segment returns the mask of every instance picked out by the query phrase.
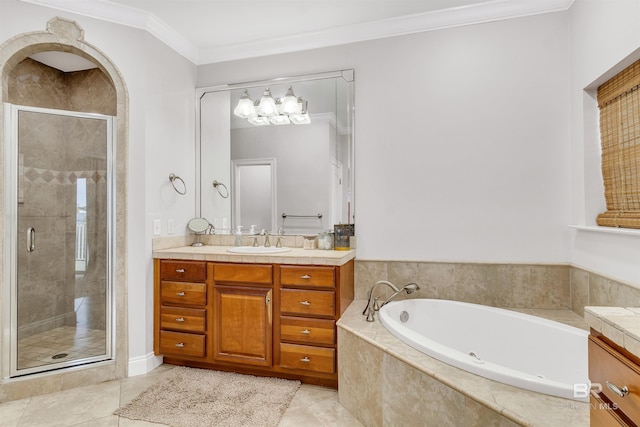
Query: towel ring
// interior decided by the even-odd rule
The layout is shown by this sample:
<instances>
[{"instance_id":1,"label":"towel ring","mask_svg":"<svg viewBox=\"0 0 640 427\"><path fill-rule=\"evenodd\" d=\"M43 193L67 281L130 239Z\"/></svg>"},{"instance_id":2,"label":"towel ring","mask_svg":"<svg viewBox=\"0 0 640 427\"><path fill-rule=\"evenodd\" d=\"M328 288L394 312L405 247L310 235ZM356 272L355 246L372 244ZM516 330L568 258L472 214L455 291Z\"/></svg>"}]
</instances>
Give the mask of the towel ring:
<instances>
[{"instance_id":1,"label":"towel ring","mask_svg":"<svg viewBox=\"0 0 640 427\"><path fill-rule=\"evenodd\" d=\"M173 173L169 174L169 179L172 185L172 186L177 193L181 195L185 195L187 191L186 189L186 185L183 179ZM181 182L181 186L183 187L183 190L181 191L177 188L175 182L176 180Z\"/></svg>"},{"instance_id":2,"label":"towel ring","mask_svg":"<svg viewBox=\"0 0 640 427\"><path fill-rule=\"evenodd\" d=\"M229 194L228 190L225 184L222 183L216 180L215 179L212 183L213 187L215 188L222 198L228 198ZM222 193L219 187L223 187L224 189L225 194Z\"/></svg>"}]
</instances>

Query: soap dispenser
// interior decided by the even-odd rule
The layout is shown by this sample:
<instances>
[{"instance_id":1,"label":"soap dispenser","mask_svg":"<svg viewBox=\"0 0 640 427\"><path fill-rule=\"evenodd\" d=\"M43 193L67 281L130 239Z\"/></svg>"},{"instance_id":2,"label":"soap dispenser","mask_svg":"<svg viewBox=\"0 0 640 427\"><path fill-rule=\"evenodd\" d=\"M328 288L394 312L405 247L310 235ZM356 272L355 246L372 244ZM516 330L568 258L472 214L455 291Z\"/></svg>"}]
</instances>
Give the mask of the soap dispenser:
<instances>
[{"instance_id":1,"label":"soap dispenser","mask_svg":"<svg viewBox=\"0 0 640 427\"><path fill-rule=\"evenodd\" d=\"M244 228L240 225L239 224L236 228L235 246L242 246L242 240L241 242L242 232L242 228Z\"/></svg>"}]
</instances>

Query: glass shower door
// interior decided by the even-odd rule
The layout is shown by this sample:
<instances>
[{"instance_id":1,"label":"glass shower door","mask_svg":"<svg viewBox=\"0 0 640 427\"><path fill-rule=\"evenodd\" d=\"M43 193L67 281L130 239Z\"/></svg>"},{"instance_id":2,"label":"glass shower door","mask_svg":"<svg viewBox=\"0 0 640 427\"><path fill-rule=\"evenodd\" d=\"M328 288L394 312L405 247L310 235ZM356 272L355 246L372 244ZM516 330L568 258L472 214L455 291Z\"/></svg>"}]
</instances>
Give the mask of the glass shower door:
<instances>
[{"instance_id":1,"label":"glass shower door","mask_svg":"<svg viewBox=\"0 0 640 427\"><path fill-rule=\"evenodd\" d=\"M110 116L26 107L12 106L13 148L9 161L13 166L15 187L10 205L13 211L11 256L14 267L11 280L11 377L103 360L111 358L111 255L112 215L111 144L113 120Z\"/></svg>"}]
</instances>

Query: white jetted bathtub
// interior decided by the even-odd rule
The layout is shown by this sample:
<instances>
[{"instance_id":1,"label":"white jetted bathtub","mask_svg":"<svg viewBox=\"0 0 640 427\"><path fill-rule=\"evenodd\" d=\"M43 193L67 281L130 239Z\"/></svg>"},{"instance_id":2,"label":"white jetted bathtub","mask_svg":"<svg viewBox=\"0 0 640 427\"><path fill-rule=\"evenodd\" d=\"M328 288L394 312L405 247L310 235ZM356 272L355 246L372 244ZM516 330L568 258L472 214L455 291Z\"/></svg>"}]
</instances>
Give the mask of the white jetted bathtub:
<instances>
[{"instance_id":1,"label":"white jetted bathtub","mask_svg":"<svg viewBox=\"0 0 640 427\"><path fill-rule=\"evenodd\" d=\"M409 299L388 303L379 310L379 320L395 336L410 346L445 363L487 378L529 390L570 399L587 400L581 396L574 397L575 383L580 391L588 384L587 340L588 332L571 326L529 315L493 307L454 301L430 299Z\"/></svg>"}]
</instances>

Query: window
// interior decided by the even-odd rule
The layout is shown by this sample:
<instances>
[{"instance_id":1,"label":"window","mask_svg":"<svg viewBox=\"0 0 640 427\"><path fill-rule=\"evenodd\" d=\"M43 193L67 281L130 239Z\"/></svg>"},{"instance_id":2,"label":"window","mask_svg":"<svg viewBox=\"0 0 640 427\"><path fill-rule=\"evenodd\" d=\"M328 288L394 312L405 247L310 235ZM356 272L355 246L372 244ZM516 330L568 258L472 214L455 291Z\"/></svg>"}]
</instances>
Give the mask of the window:
<instances>
[{"instance_id":1,"label":"window","mask_svg":"<svg viewBox=\"0 0 640 427\"><path fill-rule=\"evenodd\" d=\"M604 226L640 229L640 59L600 86L597 91L598 106L600 110L600 125L602 152L602 169L605 191L606 211L597 216L597 225Z\"/></svg>"}]
</instances>

